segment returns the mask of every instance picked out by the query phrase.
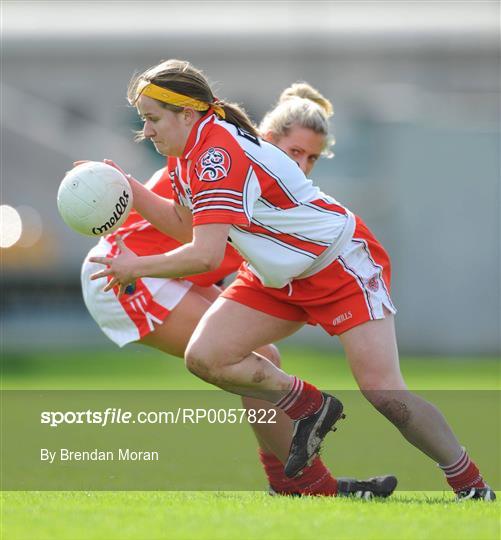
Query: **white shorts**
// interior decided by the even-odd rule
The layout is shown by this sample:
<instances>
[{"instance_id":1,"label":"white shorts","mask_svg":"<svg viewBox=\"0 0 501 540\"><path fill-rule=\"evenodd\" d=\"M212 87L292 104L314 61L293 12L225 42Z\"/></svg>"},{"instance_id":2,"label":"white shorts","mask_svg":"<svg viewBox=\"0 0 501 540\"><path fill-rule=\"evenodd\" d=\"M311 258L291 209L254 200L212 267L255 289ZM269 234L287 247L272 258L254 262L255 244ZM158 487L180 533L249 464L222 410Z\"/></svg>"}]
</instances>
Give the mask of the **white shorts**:
<instances>
[{"instance_id":1,"label":"white shorts","mask_svg":"<svg viewBox=\"0 0 501 540\"><path fill-rule=\"evenodd\" d=\"M108 256L112 246L102 238L97 245L91 249L83 263L81 273L81 279L83 298L88 311L106 335L114 342L121 347L131 342L137 341L155 329L155 325L160 325L183 298L193 285L190 281L161 278L144 278L136 280L135 287L133 291L118 298L113 290L106 292L102 290L107 283L105 279L90 281L90 275L102 269L102 265L89 262L89 257L98 256Z\"/></svg>"}]
</instances>

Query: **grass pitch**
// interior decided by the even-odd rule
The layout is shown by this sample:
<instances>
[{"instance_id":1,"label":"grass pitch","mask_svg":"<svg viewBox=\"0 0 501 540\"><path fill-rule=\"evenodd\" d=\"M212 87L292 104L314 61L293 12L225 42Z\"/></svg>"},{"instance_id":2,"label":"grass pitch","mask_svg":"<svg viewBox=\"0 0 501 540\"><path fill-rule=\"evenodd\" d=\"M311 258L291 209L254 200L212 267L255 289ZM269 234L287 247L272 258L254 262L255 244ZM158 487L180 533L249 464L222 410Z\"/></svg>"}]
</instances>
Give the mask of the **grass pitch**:
<instances>
[{"instance_id":1,"label":"grass pitch","mask_svg":"<svg viewBox=\"0 0 501 540\"><path fill-rule=\"evenodd\" d=\"M5 495L3 513L3 538L21 540L115 540L160 539L207 540L288 539L292 540L346 538L374 540L412 539L469 540L499 539L500 503L490 504L474 503L456 504L450 494L402 493L386 501L365 501L323 498L297 498L270 497L264 493L231 492L12 492Z\"/></svg>"},{"instance_id":2,"label":"grass pitch","mask_svg":"<svg viewBox=\"0 0 501 540\"><path fill-rule=\"evenodd\" d=\"M4 354L2 360L2 388L7 389L179 389L194 390L215 388L187 372L181 359L169 356L149 348L138 346L130 346L121 350L114 348L102 351L80 349L67 351L15 352ZM450 389L485 390L501 390L501 362L499 358L405 357L401 361L402 372L409 387L418 390ZM289 346L280 348L284 370L303 378L322 388L340 390L358 389L343 356L336 352Z\"/></svg>"},{"instance_id":3,"label":"grass pitch","mask_svg":"<svg viewBox=\"0 0 501 540\"><path fill-rule=\"evenodd\" d=\"M487 504L475 502L455 503L451 492L398 492L389 500L367 502L343 499L270 497L264 492L18 492L2 492L1 525L1 540L54 540L103 539L111 540L170 539L301 539L354 538L359 539L500 539L500 502ZM3 388L14 389L118 389L207 389L208 385L186 373L180 361L146 349L126 351L91 351L5 355L3 370ZM410 387L417 389L499 389L499 359L467 359L409 358L402 361L403 371ZM303 349L284 349L284 367L324 388L353 389L355 384L343 359L330 354Z\"/></svg>"}]
</instances>

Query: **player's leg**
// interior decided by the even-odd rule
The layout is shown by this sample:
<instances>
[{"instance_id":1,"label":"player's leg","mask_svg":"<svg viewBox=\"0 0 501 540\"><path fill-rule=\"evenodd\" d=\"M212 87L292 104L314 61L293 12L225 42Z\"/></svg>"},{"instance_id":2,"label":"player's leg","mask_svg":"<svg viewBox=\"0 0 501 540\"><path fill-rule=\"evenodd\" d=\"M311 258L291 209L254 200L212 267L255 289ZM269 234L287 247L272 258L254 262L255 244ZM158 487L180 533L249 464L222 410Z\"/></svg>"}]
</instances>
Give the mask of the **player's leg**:
<instances>
[{"instance_id":1,"label":"player's leg","mask_svg":"<svg viewBox=\"0 0 501 540\"><path fill-rule=\"evenodd\" d=\"M194 285L174 309L170 312L168 317L149 334L142 339L140 343L157 349L172 355L183 358L185 350L189 340L199 321L219 294L221 289L214 287L199 287ZM283 476L283 464L286 460L288 455L292 436L292 420L280 410L275 409L274 418L276 423L252 423L251 425L260 446L265 452L279 456L282 462L278 462L281 469L279 476ZM278 350L272 345L265 345L257 350L259 354L268 359L276 365L280 366L280 356ZM250 398L242 398L244 407L249 410L270 409L274 408L269 402ZM269 414L265 418L272 418Z\"/></svg>"},{"instance_id":2,"label":"player's leg","mask_svg":"<svg viewBox=\"0 0 501 540\"><path fill-rule=\"evenodd\" d=\"M293 432L293 423L289 416L281 410L276 408L268 401L242 396L242 402L246 409L255 411L262 410L269 411L262 416L266 418L274 418L276 423L252 423L251 425L262 452L260 453L262 461L264 456L271 454L276 457L281 464L283 473L283 464L287 461ZM266 357L279 368L281 367L280 356L275 347L276 353L269 347L258 348L256 352Z\"/></svg>"},{"instance_id":3,"label":"player's leg","mask_svg":"<svg viewBox=\"0 0 501 540\"><path fill-rule=\"evenodd\" d=\"M189 340L198 323L210 306L218 297L221 291L217 286L201 287L193 285L176 307L170 312L168 317L149 334L142 339L140 343L182 358ZM277 422L273 424L263 423L256 423L250 424L260 445L263 449L276 455L283 461L287 460L292 434L292 422L286 414L279 410L275 409L274 417ZM280 367L280 356L276 347L272 345L265 345L259 348L256 352ZM243 397L243 403L245 408L252 410L264 409L268 410L274 408L269 402Z\"/></svg>"},{"instance_id":4,"label":"player's leg","mask_svg":"<svg viewBox=\"0 0 501 540\"><path fill-rule=\"evenodd\" d=\"M330 334L339 336L352 371L365 397L398 428L407 440L444 467L449 484L458 492L462 486L483 485L478 470L461 447L441 413L433 405L407 390L400 369L394 323L395 309L389 295L391 269L388 255L361 220L357 219L357 227L353 239L331 266L304 282L306 287L314 285L321 293L322 303L318 305L310 303L306 309L311 317L322 325ZM325 302L331 289L331 303Z\"/></svg>"},{"instance_id":5,"label":"player's leg","mask_svg":"<svg viewBox=\"0 0 501 540\"><path fill-rule=\"evenodd\" d=\"M274 402L287 393L291 386L291 377L261 356L252 352L261 347L278 339L282 339L297 331L304 323L278 318L226 298L218 298L212 305L203 317L193 334L188 345L185 356L188 369L201 378L233 393Z\"/></svg>"},{"instance_id":6,"label":"player's leg","mask_svg":"<svg viewBox=\"0 0 501 540\"><path fill-rule=\"evenodd\" d=\"M402 433L408 440L437 462L442 463L452 463L461 454L461 447L441 413L435 407L418 396L408 391L400 371L394 324L394 316L386 311L385 318L366 322L351 329L339 336L355 379L364 395L376 409L389 419Z\"/></svg>"},{"instance_id":7,"label":"player's leg","mask_svg":"<svg viewBox=\"0 0 501 540\"><path fill-rule=\"evenodd\" d=\"M299 329L303 323L274 316L236 301L220 297L209 309L198 325L187 347L185 358L188 369L201 378L223 389L240 395L268 401L284 411L289 417L296 421L288 459L284 470L288 477L295 477L317 453L322 440L342 415L342 404L333 396L323 394L314 386L284 372L262 356L253 352L264 344L286 337ZM249 288L256 295L266 295L270 293ZM267 296L266 301L271 302L271 298Z\"/></svg>"},{"instance_id":8,"label":"player's leg","mask_svg":"<svg viewBox=\"0 0 501 540\"><path fill-rule=\"evenodd\" d=\"M188 343L198 323L220 292L216 287L206 288L193 286L175 308L170 312L168 317L150 333L143 338L140 343L157 349L174 356L183 357ZM287 458L292 434L292 422L288 416L280 410L276 410L276 423L251 424L260 445L265 449L280 457L284 462ZM274 364L280 367L280 357L277 349L272 345L265 345L259 348L256 352L266 358ZM274 408L269 402L250 398L243 398L244 407L253 410L264 409L268 410Z\"/></svg>"},{"instance_id":9,"label":"player's leg","mask_svg":"<svg viewBox=\"0 0 501 540\"><path fill-rule=\"evenodd\" d=\"M259 445L259 457L268 479L269 485L269 493L275 495L300 495L304 494L317 495L355 495L364 498L375 496L381 496L385 497L392 493L396 485L395 477L377 477L365 482L362 489L360 483L353 479L343 479L339 487L337 481L326 467L320 457L316 458L311 465L304 468L300 478L288 478L284 472L284 465L287 460L291 444L293 429L293 422L285 413L268 402L248 397L242 397L242 403L246 409L252 411L262 410L269 411L263 417L275 419L276 423L250 423ZM278 349L273 345L267 345L256 350L257 353L263 355L276 366L281 368L281 358ZM200 288L200 293L212 301L220 294L220 289L214 294L213 288Z\"/></svg>"},{"instance_id":10,"label":"player's leg","mask_svg":"<svg viewBox=\"0 0 501 540\"><path fill-rule=\"evenodd\" d=\"M274 410L273 416L276 420L275 424L265 423L250 423L256 438L262 451L261 456L270 454L279 458L280 465L283 473L283 464L286 461L289 451L293 428L293 424L290 418L282 411L272 406L269 402L248 397L242 396L242 402L245 408L249 410L264 410L269 411ZM281 368L281 360L279 350L273 345L266 345L255 351L265 357L277 367ZM194 285L192 289L212 302L216 300L221 292L220 288L215 286L209 287L201 287ZM265 417L270 418L272 414L266 413ZM277 470L280 466L274 462Z\"/></svg>"},{"instance_id":11,"label":"player's leg","mask_svg":"<svg viewBox=\"0 0 501 540\"><path fill-rule=\"evenodd\" d=\"M287 460L291 443L293 430L293 422L284 412L265 401L247 397L242 397L242 402L247 411L255 411L266 410L265 418L275 418L275 423L261 423L255 422L250 424L253 430L259 446L258 450L260 459L268 479L270 495L321 495L325 496L346 495L354 495L364 499L376 496L386 497L392 493L396 485L395 477L377 477L362 484L353 479L343 479L340 485L318 456L311 465L304 468L300 478L289 479L284 472L284 465ZM256 350L257 353L263 355L277 367L281 368L281 358L278 349L273 345L267 345ZM207 288L194 286L193 288L203 296L213 301L219 296L220 290L215 287Z\"/></svg>"},{"instance_id":12,"label":"player's leg","mask_svg":"<svg viewBox=\"0 0 501 540\"><path fill-rule=\"evenodd\" d=\"M219 295L221 291L218 287L201 287L193 285L176 307L170 312L168 317L152 332L143 338L140 343L150 346L167 353L182 358L189 340L198 323L213 302ZM274 423L252 423L251 425L260 446L267 453L271 453L279 457L282 463L286 462L289 451L292 435L292 420L282 411L273 407L270 402L256 399L243 397L242 400L245 408L252 410L263 409L267 410L274 409ZM272 345L264 345L255 351L266 358L275 365L280 367L280 355L277 348ZM266 415L267 419L272 415Z\"/></svg>"},{"instance_id":13,"label":"player's leg","mask_svg":"<svg viewBox=\"0 0 501 540\"><path fill-rule=\"evenodd\" d=\"M450 484L456 492L473 487L482 489L486 487L478 470L459 443L441 412L433 405L407 389L400 370L393 315L386 310L383 319L368 321L345 332L339 336L352 371L363 394L375 408L391 421L408 441L442 466Z\"/></svg>"}]
</instances>

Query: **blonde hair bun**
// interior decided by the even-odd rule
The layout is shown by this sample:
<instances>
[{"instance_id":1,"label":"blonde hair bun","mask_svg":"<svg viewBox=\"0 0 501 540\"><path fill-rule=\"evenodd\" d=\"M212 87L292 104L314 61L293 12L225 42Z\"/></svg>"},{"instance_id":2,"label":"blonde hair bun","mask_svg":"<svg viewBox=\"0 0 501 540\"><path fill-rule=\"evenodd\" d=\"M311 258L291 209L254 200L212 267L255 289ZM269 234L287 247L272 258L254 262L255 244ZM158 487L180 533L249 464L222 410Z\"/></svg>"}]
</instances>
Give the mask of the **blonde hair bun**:
<instances>
[{"instance_id":1,"label":"blonde hair bun","mask_svg":"<svg viewBox=\"0 0 501 540\"><path fill-rule=\"evenodd\" d=\"M325 135L325 144L322 153L323 157L333 157L330 147L334 144L334 139L329 136L329 117L333 115L333 107L330 101L308 83L302 82L296 82L282 92L276 106L265 114L258 129L264 137L271 137L275 144L295 126L311 130L315 133Z\"/></svg>"},{"instance_id":2,"label":"blonde hair bun","mask_svg":"<svg viewBox=\"0 0 501 540\"><path fill-rule=\"evenodd\" d=\"M334 114L333 104L317 90L309 84L305 82L296 82L282 92L279 99L279 103L282 103L291 99L300 98L309 100L315 103L321 107L328 118Z\"/></svg>"}]
</instances>

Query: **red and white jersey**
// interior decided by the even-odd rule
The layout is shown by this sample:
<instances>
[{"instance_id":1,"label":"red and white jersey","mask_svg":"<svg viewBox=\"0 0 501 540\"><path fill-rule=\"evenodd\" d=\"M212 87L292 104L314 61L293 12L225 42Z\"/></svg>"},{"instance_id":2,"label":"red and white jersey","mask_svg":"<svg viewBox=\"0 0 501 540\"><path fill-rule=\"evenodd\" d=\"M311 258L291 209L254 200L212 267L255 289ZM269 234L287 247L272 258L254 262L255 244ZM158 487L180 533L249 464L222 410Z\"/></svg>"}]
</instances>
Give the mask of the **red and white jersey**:
<instances>
[{"instance_id":1,"label":"red and white jersey","mask_svg":"<svg viewBox=\"0 0 501 540\"><path fill-rule=\"evenodd\" d=\"M292 280L316 273L334 260L353 235L355 224L354 216L333 198L325 194L306 177L296 163L277 147L256 137L229 123L218 119L214 114L208 113L198 121L190 134L182 158L169 158L175 197L178 203L192 209L194 226L212 223L231 223L230 234L231 243L248 263L250 269L267 287L282 288Z\"/></svg>"},{"instance_id":2,"label":"red and white jersey","mask_svg":"<svg viewBox=\"0 0 501 540\"><path fill-rule=\"evenodd\" d=\"M128 248L138 255L143 256L153 255L168 252L179 247L181 243L158 230L133 209L122 227L105 237L100 243L109 247L110 243L114 247L109 254L114 255L117 250L115 239L117 235L121 236ZM183 278L201 286L209 286L218 282L225 277L236 271L242 262L241 257L228 245L223 262L217 270ZM168 168L166 167L156 172L146 184L146 187L156 194L169 199L173 199L172 184Z\"/></svg>"}]
</instances>

